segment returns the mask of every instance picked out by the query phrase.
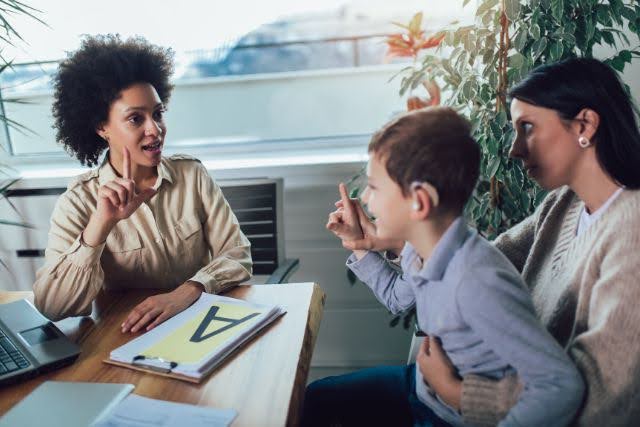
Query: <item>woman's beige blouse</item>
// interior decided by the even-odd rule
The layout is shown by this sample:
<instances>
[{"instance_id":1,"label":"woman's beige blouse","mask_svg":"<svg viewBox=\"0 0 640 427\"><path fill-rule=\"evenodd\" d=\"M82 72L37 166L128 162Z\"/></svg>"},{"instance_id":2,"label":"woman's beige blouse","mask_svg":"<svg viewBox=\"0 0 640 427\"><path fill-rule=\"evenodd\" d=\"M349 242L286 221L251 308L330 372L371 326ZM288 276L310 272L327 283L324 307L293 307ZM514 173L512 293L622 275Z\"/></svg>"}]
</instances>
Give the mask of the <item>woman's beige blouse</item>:
<instances>
[{"instance_id":1,"label":"woman's beige blouse","mask_svg":"<svg viewBox=\"0 0 640 427\"><path fill-rule=\"evenodd\" d=\"M219 188L198 160L186 155L175 155L161 160L158 170L158 179L154 187L159 191L147 203L143 203L128 219L120 221L113 229L104 243L96 247L89 247L82 242L80 237L96 207L99 187L116 178L116 173L107 160L98 168L76 178L58 200L52 215L44 266L38 270L33 288L36 307L45 315L53 320L70 316L90 314L93 301L100 289L145 288L160 288L171 290L189 280L201 283L207 292L220 293L250 278L252 266L249 240L242 234L237 220Z\"/></svg>"}]
</instances>

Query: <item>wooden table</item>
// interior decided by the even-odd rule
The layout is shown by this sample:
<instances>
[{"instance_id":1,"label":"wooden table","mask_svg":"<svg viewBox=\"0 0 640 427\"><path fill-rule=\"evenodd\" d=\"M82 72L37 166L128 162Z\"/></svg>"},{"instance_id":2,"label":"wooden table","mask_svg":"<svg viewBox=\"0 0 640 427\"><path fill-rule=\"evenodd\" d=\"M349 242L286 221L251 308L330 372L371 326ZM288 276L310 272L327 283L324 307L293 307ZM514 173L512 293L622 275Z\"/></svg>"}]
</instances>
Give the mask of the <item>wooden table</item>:
<instances>
[{"instance_id":1,"label":"wooden table","mask_svg":"<svg viewBox=\"0 0 640 427\"><path fill-rule=\"evenodd\" d=\"M319 286L311 283L295 284L239 286L224 295L258 303L282 305L288 312L231 357L199 385L102 363L113 349L127 342L137 335L121 334L120 327L130 310L147 296L158 292L138 291L104 294L95 302L92 317L67 319L55 324L82 347L81 355L74 364L62 369L42 375L28 381L0 389L0 414L3 414L45 380L127 383L135 384L134 393L153 398L220 408L232 408L239 412L232 426L268 426L297 425L313 350L319 327L325 297ZM0 292L0 304L23 298L33 298L30 292Z\"/></svg>"}]
</instances>

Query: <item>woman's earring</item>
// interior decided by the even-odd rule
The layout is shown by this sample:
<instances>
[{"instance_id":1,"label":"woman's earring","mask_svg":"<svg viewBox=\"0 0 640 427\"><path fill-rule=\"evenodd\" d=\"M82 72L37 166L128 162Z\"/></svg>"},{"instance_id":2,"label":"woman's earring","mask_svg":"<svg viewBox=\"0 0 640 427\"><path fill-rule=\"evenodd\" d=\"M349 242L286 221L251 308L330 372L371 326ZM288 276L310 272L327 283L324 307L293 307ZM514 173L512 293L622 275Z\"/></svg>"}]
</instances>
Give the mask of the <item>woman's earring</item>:
<instances>
[{"instance_id":1,"label":"woman's earring","mask_svg":"<svg viewBox=\"0 0 640 427\"><path fill-rule=\"evenodd\" d=\"M578 143L581 148L586 148L592 145L588 138L582 136L578 138Z\"/></svg>"},{"instance_id":2,"label":"woman's earring","mask_svg":"<svg viewBox=\"0 0 640 427\"><path fill-rule=\"evenodd\" d=\"M419 201L415 200L417 201L414 201L412 205L412 209L416 211L420 210L420 206L421 208Z\"/></svg>"}]
</instances>

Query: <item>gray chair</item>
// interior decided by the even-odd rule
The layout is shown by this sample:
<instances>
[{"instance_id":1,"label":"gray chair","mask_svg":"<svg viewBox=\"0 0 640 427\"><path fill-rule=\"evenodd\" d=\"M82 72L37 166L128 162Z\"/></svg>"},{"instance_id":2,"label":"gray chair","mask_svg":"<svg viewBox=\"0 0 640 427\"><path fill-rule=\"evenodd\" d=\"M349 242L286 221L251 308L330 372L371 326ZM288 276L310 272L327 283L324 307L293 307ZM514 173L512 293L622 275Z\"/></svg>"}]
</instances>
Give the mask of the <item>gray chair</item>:
<instances>
[{"instance_id":1,"label":"gray chair","mask_svg":"<svg viewBox=\"0 0 640 427\"><path fill-rule=\"evenodd\" d=\"M284 249L283 200L283 179L259 179L226 181L222 180L218 182L224 195L238 219L241 229L250 241L254 275L263 276L264 280L254 280L253 283L277 284L286 282L299 266L299 259L286 259ZM55 199L67 189L53 186L53 188L31 188L10 190L6 196L13 201L20 201L22 206L27 206L35 202L39 206L44 199L48 200L52 210ZM38 265L44 256L44 247L23 247L15 251L16 261L27 261L30 266ZM25 242L42 241L47 239L25 239ZM38 230L40 234L48 230ZM35 230L24 230L28 233ZM32 276L35 278L35 269Z\"/></svg>"},{"instance_id":2,"label":"gray chair","mask_svg":"<svg viewBox=\"0 0 640 427\"><path fill-rule=\"evenodd\" d=\"M264 283L269 284L286 283L288 279L297 269L299 265L299 259L285 259L284 245L283 196L283 179L265 179L234 181L218 181L222 191L238 220L242 230L251 243L251 251L253 262L253 274L257 276L268 275Z\"/></svg>"}]
</instances>

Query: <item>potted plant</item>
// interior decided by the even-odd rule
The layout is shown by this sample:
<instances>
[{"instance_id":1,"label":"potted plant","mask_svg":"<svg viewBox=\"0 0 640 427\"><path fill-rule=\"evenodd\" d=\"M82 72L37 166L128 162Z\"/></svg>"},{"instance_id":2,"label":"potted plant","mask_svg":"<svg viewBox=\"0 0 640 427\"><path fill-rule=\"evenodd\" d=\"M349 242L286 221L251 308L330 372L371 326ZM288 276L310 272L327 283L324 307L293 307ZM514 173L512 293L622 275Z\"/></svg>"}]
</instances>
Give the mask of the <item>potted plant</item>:
<instances>
[{"instance_id":1,"label":"potted plant","mask_svg":"<svg viewBox=\"0 0 640 427\"><path fill-rule=\"evenodd\" d=\"M11 18L18 15L23 15L43 23L36 15L42 12L17 0L7 0L2 2L0 9L0 43L13 46L15 41L24 41L20 35L10 23ZM0 163L0 201L5 200L13 209L13 206L7 196L11 190L11 186L19 180L14 177L12 169L6 164ZM4 113L3 107L0 111L0 124L4 126L9 126L20 131L26 131L28 129L7 117ZM11 67L11 61L7 60L3 55L3 50L0 46L0 74ZM29 225L21 222L3 218L0 218L0 225L29 227ZM5 263L0 258L0 264L6 267ZM1 145L0 149L5 149Z\"/></svg>"},{"instance_id":2,"label":"potted plant","mask_svg":"<svg viewBox=\"0 0 640 427\"><path fill-rule=\"evenodd\" d=\"M530 70L541 64L575 56L591 57L595 46L605 45L616 52L604 61L620 72L640 54L640 5L637 1L609 0L605 3L600 0L483 0L477 5L474 24L447 28L437 32L428 39L438 42L433 53L425 51L435 46L417 42L424 33L421 29L422 14L416 14L408 25L401 25L405 32L388 37L389 55L413 56L413 64L400 70L400 96L424 84L428 90L431 99L414 101L409 98L408 109L432 104L438 100L465 115L472 122L473 135L481 148L482 154L480 179L472 197L465 209L467 216L480 233L491 239L529 216L545 196L545 192L526 176L520 164L511 160L507 155L514 135L506 98L508 88L528 74ZM405 329L411 325L412 312L404 316ZM397 316L392 320L391 325L397 324L403 316ZM464 7L471 0L463 0Z\"/></svg>"}]
</instances>

